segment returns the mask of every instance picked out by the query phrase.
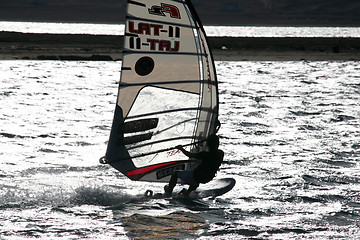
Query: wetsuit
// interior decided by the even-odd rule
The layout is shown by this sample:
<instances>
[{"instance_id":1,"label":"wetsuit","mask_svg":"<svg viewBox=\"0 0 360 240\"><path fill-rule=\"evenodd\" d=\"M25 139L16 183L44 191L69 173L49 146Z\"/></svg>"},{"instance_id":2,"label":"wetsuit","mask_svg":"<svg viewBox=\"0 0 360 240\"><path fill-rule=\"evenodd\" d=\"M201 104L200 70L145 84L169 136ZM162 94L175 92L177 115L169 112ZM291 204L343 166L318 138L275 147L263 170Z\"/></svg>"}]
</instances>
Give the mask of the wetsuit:
<instances>
[{"instance_id":1,"label":"wetsuit","mask_svg":"<svg viewBox=\"0 0 360 240\"><path fill-rule=\"evenodd\" d=\"M196 154L196 159L200 159L201 161L200 165L193 171L193 176L196 183L206 183L212 180L215 176L223 160L224 154L225 153L221 150L217 150L214 154L214 152L200 152Z\"/></svg>"},{"instance_id":2,"label":"wetsuit","mask_svg":"<svg viewBox=\"0 0 360 240\"><path fill-rule=\"evenodd\" d=\"M180 178L182 184L188 184L190 185L188 190L184 190L181 192L185 195L187 195L198 187L200 183L206 183L212 180L215 176L223 160L224 154L223 150L218 150L217 147L212 151L208 151L210 152L205 151L197 153L191 153L185 150L180 146L176 147L183 152L187 157L198 159L202 162L192 171L178 171L173 174L170 180L169 185L165 186L165 195L170 196L174 187L175 187L177 178Z\"/></svg>"}]
</instances>

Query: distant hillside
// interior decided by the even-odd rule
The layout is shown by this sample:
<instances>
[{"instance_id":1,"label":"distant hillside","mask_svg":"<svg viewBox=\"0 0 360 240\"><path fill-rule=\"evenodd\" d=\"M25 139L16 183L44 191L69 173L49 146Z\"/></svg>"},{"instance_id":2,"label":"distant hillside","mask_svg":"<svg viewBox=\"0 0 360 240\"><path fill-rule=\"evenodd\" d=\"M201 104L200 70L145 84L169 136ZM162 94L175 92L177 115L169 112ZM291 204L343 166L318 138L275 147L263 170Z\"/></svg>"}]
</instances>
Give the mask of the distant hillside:
<instances>
[{"instance_id":1,"label":"distant hillside","mask_svg":"<svg viewBox=\"0 0 360 240\"><path fill-rule=\"evenodd\" d=\"M202 20L205 25L283 25L292 26L304 25L313 26L360 26L360 1L348 0L224 0L220 1L216 0L192 0ZM80 22L103 23L123 23L126 0L0 0L0 20L17 21L37 21L60 22Z\"/></svg>"}]
</instances>

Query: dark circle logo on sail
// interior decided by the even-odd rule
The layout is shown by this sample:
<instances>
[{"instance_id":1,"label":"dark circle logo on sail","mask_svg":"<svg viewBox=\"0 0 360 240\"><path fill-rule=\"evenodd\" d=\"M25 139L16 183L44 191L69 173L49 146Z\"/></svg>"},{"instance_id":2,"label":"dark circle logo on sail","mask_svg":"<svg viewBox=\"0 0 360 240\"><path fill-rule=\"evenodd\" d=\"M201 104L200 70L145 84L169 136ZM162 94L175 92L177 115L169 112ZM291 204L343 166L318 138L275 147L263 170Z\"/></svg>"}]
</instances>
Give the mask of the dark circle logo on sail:
<instances>
[{"instance_id":1,"label":"dark circle logo on sail","mask_svg":"<svg viewBox=\"0 0 360 240\"><path fill-rule=\"evenodd\" d=\"M149 74L153 71L155 64L153 59L149 57L142 57L136 62L135 66L135 70L137 74L141 76L145 76Z\"/></svg>"}]
</instances>

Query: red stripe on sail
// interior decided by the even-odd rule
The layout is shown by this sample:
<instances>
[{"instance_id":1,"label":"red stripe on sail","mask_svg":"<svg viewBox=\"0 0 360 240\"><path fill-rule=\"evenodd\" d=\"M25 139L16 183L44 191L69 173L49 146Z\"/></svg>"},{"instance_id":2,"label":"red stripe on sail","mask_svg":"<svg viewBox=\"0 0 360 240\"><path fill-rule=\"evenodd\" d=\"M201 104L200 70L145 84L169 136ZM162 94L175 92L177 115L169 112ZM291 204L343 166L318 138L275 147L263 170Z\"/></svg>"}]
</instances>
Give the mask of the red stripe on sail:
<instances>
[{"instance_id":1,"label":"red stripe on sail","mask_svg":"<svg viewBox=\"0 0 360 240\"><path fill-rule=\"evenodd\" d=\"M130 176L142 174L144 174L155 169L168 165L173 164L173 162L169 162L167 163L166 163L150 166L134 170L127 172L127 175Z\"/></svg>"}]
</instances>

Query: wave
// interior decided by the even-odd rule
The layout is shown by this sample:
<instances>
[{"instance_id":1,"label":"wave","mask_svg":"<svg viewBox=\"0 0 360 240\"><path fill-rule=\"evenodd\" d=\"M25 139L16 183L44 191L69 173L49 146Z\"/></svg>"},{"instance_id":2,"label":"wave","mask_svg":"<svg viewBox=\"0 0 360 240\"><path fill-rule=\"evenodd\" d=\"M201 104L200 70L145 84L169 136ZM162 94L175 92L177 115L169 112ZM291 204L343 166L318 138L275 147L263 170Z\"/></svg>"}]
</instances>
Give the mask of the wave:
<instances>
[{"instance_id":1,"label":"wave","mask_svg":"<svg viewBox=\"0 0 360 240\"><path fill-rule=\"evenodd\" d=\"M336 116L337 117L331 119L330 121L333 122L344 122L352 120L355 120L356 118L352 116L346 115L340 115Z\"/></svg>"},{"instance_id":2,"label":"wave","mask_svg":"<svg viewBox=\"0 0 360 240\"><path fill-rule=\"evenodd\" d=\"M48 148L43 148L39 149L40 152L49 153L57 153L60 151L50 149Z\"/></svg>"},{"instance_id":3,"label":"wave","mask_svg":"<svg viewBox=\"0 0 360 240\"><path fill-rule=\"evenodd\" d=\"M78 205L86 205L109 206L120 206L128 202L134 198L133 196L129 195L123 193L118 191L112 190L106 187L94 186L82 186L75 189L74 194L69 198L70 203Z\"/></svg>"},{"instance_id":4,"label":"wave","mask_svg":"<svg viewBox=\"0 0 360 240\"><path fill-rule=\"evenodd\" d=\"M358 223L360 215L358 211L347 210L345 209L337 212L332 213L330 216L325 217L325 220L329 223L333 225L344 226L351 226L358 225Z\"/></svg>"},{"instance_id":5,"label":"wave","mask_svg":"<svg viewBox=\"0 0 360 240\"><path fill-rule=\"evenodd\" d=\"M4 132L0 132L0 136L2 136L6 138L11 138L11 139L15 138L24 139L28 138L32 139L41 138L54 138L54 135L50 134L42 134L35 136L29 136L16 134Z\"/></svg>"},{"instance_id":6,"label":"wave","mask_svg":"<svg viewBox=\"0 0 360 240\"><path fill-rule=\"evenodd\" d=\"M13 91L2 91L4 92L0 92L0 96L3 96L8 97L14 93Z\"/></svg>"},{"instance_id":7,"label":"wave","mask_svg":"<svg viewBox=\"0 0 360 240\"><path fill-rule=\"evenodd\" d=\"M354 162L349 161L335 160L321 160L321 162L328 164L332 166L339 167L348 167L346 168L356 167L356 163Z\"/></svg>"},{"instance_id":8,"label":"wave","mask_svg":"<svg viewBox=\"0 0 360 240\"><path fill-rule=\"evenodd\" d=\"M333 156L332 158L335 159L331 162L336 163L346 162L351 163L350 161L342 161L339 159L344 159L348 160L352 159L355 160L359 159L360 155L360 151L356 151L352 150L353 151L330 151L330 153L334 155Z\"/></svg>"},{"instance_id":9,"label":"wave","mask_svg":"<svg viewBox=\"0 0 360 240\"><path fill-rule=\"evenodd\" d=\"M55 174L62 174L66 172L72 172L79 173L93 171L100 171L105 170L103 169L108 167L104 165L91 166L87 167L78 167L64 164L62 165L57 165L49 167L31 167L21 171L20 175L23 177L29 176L33 176L34 174L38 174L42 173L54 175Z\"/></svg>"},{"instance_id":10,"label":"wave","mask_svg":"<svg viewBox=\"0 0 360 240\"><path fill-rule=\"evenodd\" d=\"M331 175L323 177L316 177L308 175L303 175L302 177L306 182L315 186L337 185L340 184L356 184L360 183L360 178L356 177L342 176L335 176Z\"/></svg>"},{"instance_id":11,"label":"wave","mask_svg":"<svg viewBox=\"0 0 360 240\"><path fill-rule=\"evenodd\" d=\"M65 145L70 146L80 146L82 147L95 145L93 144L88 142L82 141L74 141L76 142L71 142L65 143Z\"/></svg>"},{"instance_id":12,"label":"wave","mask_svg":"<svg viewBox=\"0 0 360 240\"><path fill-rule=\"evenodd\" d=\"M324 128L322 127L308 124L306 125L302 125L298 127L299 130L303 130L316 131L323 130Z\"/></svg>"},{"instance_id":13,"label":"wave","mask_svg":"<svg viewBox=\"0 0 360 240\"><path fill-rule=\"evenodd\" d=\"M315 196L294 196L280 197L276 200L283 202L298 203L322 203L324 204L332 202L338 201L342 202L347 200L346 199L344 196L338 195L317 195Z\"/></svg>"},{"instance_id":14,"label":"wave","mask_svg":"<svg viewBox=\"0 0 360 240\"><path fill-rule=\"evenodd\" d=\"M243 142L244 145L252 147L252 146L263 147L268 147L272 145L268 143L252 142Z\"/></svg>"},{"instance_id":15,"label":"wave","mask_svg":"<svg viewBox=\"0 0 360 240\"><path fill-rule=\"evenodd\" d=\"M41 191L37 189L29 190L31 189L20 189L2 185L1 187L3 190L1 195L0 193L0 209L25 209L34 208L49 207L58 209L59 208L70 207L84 205L109 206L119 206L128 202L138 197L125 194L120 189L115 190L108 187L98 186L80 186L74 190L70 189L66 191L60 187L59 188L49 187Z\"/></svg>"},{"instance_id":16,"label":"wave","mask_svg":"<svg viewBox=\"0 0 360 240\"><path fill-rule=\"evenodd\" d=\"M264 232L262 231L251 229L245 228L239 229L234 227L232 228L223 229L219 230L215 230L208 233L207 235L215 237L216 236L224 236L229 235L229 239L231 239L231 236L234 235L238 235L248 237L255 237Z\"/></svg>"},{"instance_id":17,"label":"wave","mask_svg":"<svg viewBox=\"0 0 360 240\"><path fill-rule=\"evenodd\" d=\"M244 122L246 121L240 123L241 128L242 127L247 127L245 128L254 127L268 128L271 126L264 124L260 123L248 122Z\"/></svg>"},{"instance_id":18,"label":"wave","mask_svg":"<svg viewBox=\"0 0 360 240\"><path fill-rule=\"evenodd\" d=\"M294 111L290 110L290 112L296 116L315 116L320 115L323 113L321 112L316 112L300 111Z\"/></svg>"}]
</instances>

